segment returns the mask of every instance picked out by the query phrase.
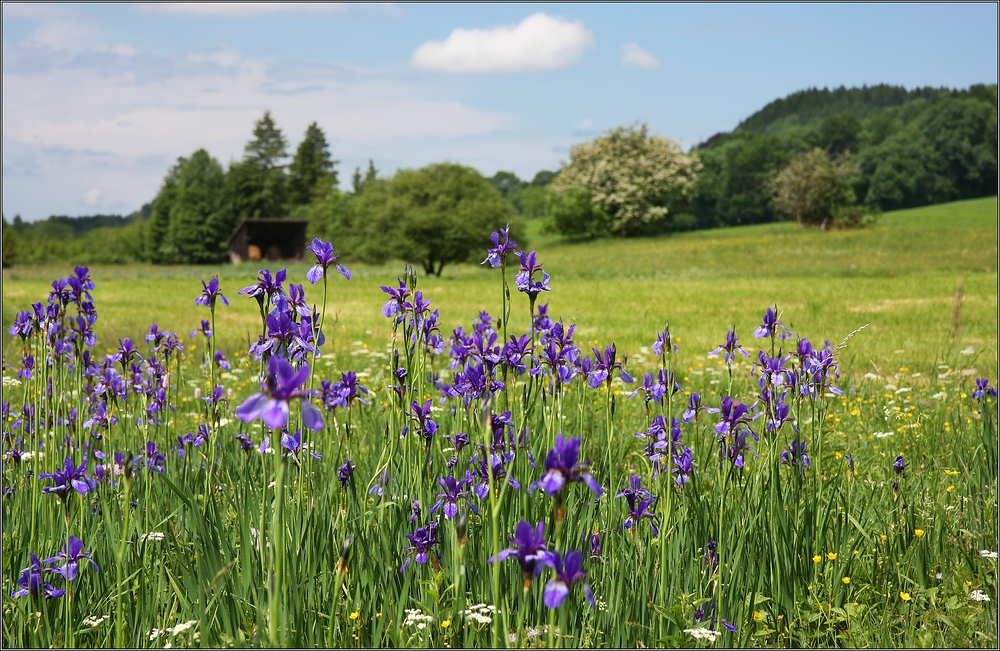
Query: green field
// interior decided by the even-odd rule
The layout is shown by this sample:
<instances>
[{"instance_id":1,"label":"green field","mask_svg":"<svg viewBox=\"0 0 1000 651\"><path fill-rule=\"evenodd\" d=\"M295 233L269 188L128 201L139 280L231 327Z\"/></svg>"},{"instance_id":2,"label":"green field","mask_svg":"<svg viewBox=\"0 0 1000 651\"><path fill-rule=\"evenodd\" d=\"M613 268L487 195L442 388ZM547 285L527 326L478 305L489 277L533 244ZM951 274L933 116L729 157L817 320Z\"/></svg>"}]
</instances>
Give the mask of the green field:
<instances>
[{"instance_id":1,"label":"green field","mask_svg":"<svg viewBox=\"0 0 1000 651\"><path fill-rule=\"evenodd\" d=\"M576 324L583 340L603 345L614 341L627 355L641 352L667 320L687 354L711 350L730 326L749 336L765 306L777 303L792 331L819 341L829 338L835 345L861 325L871 324L852 341L847 353L858 363L843 364L853 371L867 372L871 365L890 368L900 360L922 365L951 360L957 351L972 347L983 371L995 375L997 364L997 199L990 198L888 213L873 228L857 231L819 232L784 223L696 232L661 238L570 244L535 234L539 259L552 276L552 292L540 296L539 303L548 300L550 314ZM248 339L255 339L260 324L255 302L235 293L254 282L259 263L213 267L112 266L91 268L99 304L98 349L116 347L118 337L142 338L152 322L186 337L201 317L193 304L203 280L217 274L232 306L218 311L220 346L228 352L246 349ZM334 348L344 354L356 341L382 346L390 330L379 310L386 298L377 286L394 284L403 263L374 266L348 262L354 281L330 280L330 314L337 319ZM446 267L441 278L421 277L417 285L441 312L443 332L468 323L479 310L499 312L501 298L494 270L472 264ZM3 324L6 329L17 312L44 298L52 279L69 274L71 266L9 268L3 272ZM322 302L305 281L306 264L289 266L288 281L306 283L310 301ZM958 317L958 337L952 339L958 279L965 285ZM512 313L512 326L527 329L527 310Z\"/></svg>"},{"instance_id":2,"label":"green field","mask_svg":"<svg viewBox=\"0 0 1000 651\"><path fill-rule=\"evenodd\" d=\"M311 386L356 370L371 405L326 406L314 432L293 395L287 429L302 428L302 445L282 458L286 436L234 411L257 386L262 368L246 351L261 329L256 302L236 293L256 280L257 267L93 267L97 357L117 351L119 337L131 336L148 361L148 325L179 333L187 349L163 368L141 362L115 390L116 361L89 376L35 331L23 341L4 337L2 646L6 647L596 647L984 647L997 645L997 402L983 383L997 384L997 199L993 198L890 213L869 230L821 232L775 223L651 239L570 244L536 233L537 256L552 277L548 315L577 325L575 340L583 358L613 342L632 376L669 371L684 387L670 398L645 400L615 374L588 386L583 372L563 386L537 361L538 376L503 366L504 386L444 399L430 376L459 384L445 354L434 357L418 346L409 354L380 310L402 264L373 267L350 263L352 282L331 273L325 346ZM442 336L461 324L468 332L478 311L501 312L501 270L458 264L416 285L442 314ZM529 585L514 558L490 564L521 523L543 523L547 552L579 553L594 607L577 581L546 567ZM73 270L70 265L4 270L3 327ZM232 307L217 306L214 340L233 364L229 372L201 365L206 339L187 337L211 312L195 303L205 279L217 274ZM58 558L36 577L71 592L47 600L31 581L30 557L53 558L72 534L101 569L82 561L73 582L56 576ZM680 416L695 391L708 408L725 407L727 397L752 407L755 418L730 427L714 412L675 425L679 440L654 426ZM817 354L783 359L797 343L753 338L767 307L776 304L784 325L814 344ZM470 478L456 504L468 527L432 509L448 475ZM101 478L52 495L64 459L97 479L97 449L105 455ZM708 357L733 325L751 359ZM580 438L580 467L558 470L557 436ZM512 290L511 334L528 330L528 299ZM667 320L679 352L658 357L650 350ZM826 339L841 375L814 372ZM765 383L756 353L786 366ZM650 502L621 493L635 480L656 497ZM426 429L415 411L425 399L436 428ZM673 481L686 453L692 462L685 482ZM322 286L305 285L309 301L322 305ZM306 282L304 264L289 268L289 281ZM561 585L569 596L556 608L547 600ZM20 368L29 353L38 361L30 378ZM552 472L566 480L561 489L542 483ZM210 407L213 382L228 399ZM357 466L346 480L337 476L346 459ZM407 384L391 372L394 349ZM495 470L480 470L487 445ZM179 440L205 430L203 445ZM433 523L439 528L431 544L421 537ZM140 454L135 467L113 455Z\"/></svg>"}]
</instances>

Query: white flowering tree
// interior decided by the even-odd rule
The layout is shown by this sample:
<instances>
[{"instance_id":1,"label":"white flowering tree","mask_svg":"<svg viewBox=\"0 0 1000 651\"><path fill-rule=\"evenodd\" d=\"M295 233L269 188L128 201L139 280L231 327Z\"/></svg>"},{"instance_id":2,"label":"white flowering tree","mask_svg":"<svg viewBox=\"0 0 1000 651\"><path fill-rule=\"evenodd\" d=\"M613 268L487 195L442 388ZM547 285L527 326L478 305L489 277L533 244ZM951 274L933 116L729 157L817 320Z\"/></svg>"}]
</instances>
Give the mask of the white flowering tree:
<instances>
[{"instance_id":1,"label":"white flowering tree","mask_svg":"<svg viewBox=\"0 0 1000 651\"><path fill-rule=\"evenodd\" d=\"M603 231L610 234L627 236L659 231L667 222L671 206L691 196L701 164L696 156L683 154L678 144L664 137L649 134L646 123L608 130L605 135L573 147L570 153L570 163L563 168L549 187L553 195L550 205L557 229L568 235L580 234L595 235ZM589 200L589 206L581 206L581 199Z\"/></svg>"}]
</instances>

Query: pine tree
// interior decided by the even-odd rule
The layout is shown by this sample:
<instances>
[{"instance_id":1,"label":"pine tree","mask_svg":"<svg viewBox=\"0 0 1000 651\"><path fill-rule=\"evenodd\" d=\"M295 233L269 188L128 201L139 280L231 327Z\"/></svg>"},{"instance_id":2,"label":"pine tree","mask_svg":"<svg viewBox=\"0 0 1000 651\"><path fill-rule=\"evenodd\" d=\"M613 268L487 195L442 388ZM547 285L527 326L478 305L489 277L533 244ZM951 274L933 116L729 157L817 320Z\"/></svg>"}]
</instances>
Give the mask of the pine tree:
<instances>
[{"instance_id":1,"label":"pine tree","mask_svg":"<svg viewBox=\"0 0 1000 651\"><path fill-rule=\"evenodd\" d=\"M325 135L314 121L307 129L303 140L298 147L289 168L288 189L288 198L291 206L304 206L337 185L337 174L333 167L338 161L332 160Z\"/></svg>"}]
</instances>

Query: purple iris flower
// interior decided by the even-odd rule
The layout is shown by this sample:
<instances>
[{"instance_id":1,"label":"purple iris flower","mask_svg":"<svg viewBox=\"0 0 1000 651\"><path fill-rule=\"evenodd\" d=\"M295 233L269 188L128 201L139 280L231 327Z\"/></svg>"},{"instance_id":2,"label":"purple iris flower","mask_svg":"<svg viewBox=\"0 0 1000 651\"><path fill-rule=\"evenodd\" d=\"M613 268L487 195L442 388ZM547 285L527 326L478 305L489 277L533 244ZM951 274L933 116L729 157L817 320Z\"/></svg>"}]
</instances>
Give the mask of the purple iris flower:
<instances>
[{"instance_id":1,"label":"purple iris flower","mask_svg":"<svg viewBox=\"0 0 1000 651\"><path fill-rule=\"evenodd\" d=\"M37 596L40 592L44 592L45 599L51 598L60 597L66 594L65 590L53 588L50 584L42 581L42 571L41 562L34 553L30 553L31 562L28 567L22 569L18 581L19 589L11 593L12 598L17 598L30 595Z\"/></svg>"},{"instance_id":2,"label":"purple iris flower","mask_svg":"<svg viewBox=\"0 0 1000 651\"><path fill-rule=\"evenodd\" d=\"M254 394L236 409L235 415L243 421L248 423L260 418L272 429L279 429L286 426L289 414L289 400L301 400L302 425L316 432L324 427L324 423L321 414L310 401L310 391L298 389L309 379L309 364L303 365L298 374L286 359L279 357L271 357L268 363L268 374L261 386L262 391Z\"/></svg>"},{"instance_id":3,"label":"purple iris flower","mask_svg":"<svg viewBox=\"0 0 1000 651\"><path fill-rule=\"evenodd\" d=\"M133 360L137 358L141 360L142 358L137 349L130 338L128 337L119 340L119 348L117 353L111 356L112 360L121 364L123 371Z\"/></svg>"},{"instance_id":4,"label":"purple iris flower","mask_svg":"<svg viewBox=\"0 0 1000 651\"><path fill-rule=\"evenodd\" d=\"M546 272L542 270L542 265L536 262L536 252L534 251L527 253L523 250L519 252L520 264L520 270L515 277L515 283L519 291L528 295L533 307L533 304L538 294L544 291L552 291L548 284L551 276ZM542 280L535 280L535 274L540 271L542 274Z\"/></svg>"},{"instance_id":5,"label":"purple iris flower","mask_svg":"<svg viewBox=\"0 0 1000 651\"><path fill-rule=\"evenodd\" d=\"M269 269L259 270L257 282L253 285L248 286L238 292L240 295L247 295L252 298L256 299L263 312L265 301L269 300L272 305L278 306L282 304L285 296L282 284L285 280L287 275L287 270L283 269L277 272L273 278Z\"/></svg>"},{"instance_id":6,"label":"purple iris flower","mask_svg":"<svg viewBox=\"0 0 1000 651\"><path fill-rule=\"evenodd\" d=\"M352 371L343 372L340 383L333 384L329 381L321 382L323 401L329 411L338 407L349 409L356 400L366 405L371 404L360 395L369 395L369 390L360 384L356 373Z\"/></svg>"},{"instance_id":7,"label":"purple iris flower","mask_svg":"<svg viewBox=\"0 0 1000 651\"><path fill-rule=\"evenodd\" d=\"M342 488L347 488L351 475L356 467L348 457L344 464L337 469L337 479L341 482Z\"/></svg>"},{"instance_id":8,"label":"purple iris flower","mask_svg":"<svg viewBox=\"0 0 1000 651\"><path fill-rule=\"evenodd\" d=\"M971 395L973 399L984 401L988 397L998 398L998 393L996 389L990 385L988 378L977 378L975 381L975 389Z\"/></svg>"},{"instance_id":9,"label":"purple iris flower","mask_svg":"<svg viewBox=\"0 0 1000 651\"><path fill-rule=\"evenodd\" d=\"M607 345L603 354L596 348L592 349L594 353L596 360L588 377L588 383L591 388L599 388L602 383L606 381L610 387L611 381L611 375L616 368L619 372L619 376L621 380L627 384L633 383L634 379L625 371L624 366L625 361L616 361L616 349L615 344Z\"/></svg>"},{"instance_id":10,"label":"purple iris flower","mask_svg":"<svg viewBox=\"0 0 1000 651\"><path fill-rule=\"evenodd\" d=\"M64 467L57 470L53 473L42 473L38 474L38 479L53 479L56 485L42 488L42 493L56 493L64 503L68 500L71 488L81 495L85 495L96 488L96 481L86 475L87 458L84 458L82 463L77 468L70 457L66 455Z\"/></svg>"},{"instance_id":11,"label":"purple iris flower","mask_svg":"<svg viewBox=\"0 0 1000 651\"><path fill-rule=\"evenodd\" d=\"M790 423L796 434L801 433L795 423L795 419L790 416L790 408L788 404L779 400L774 407L774 417L767 420L767 430L772 433L776 432L786 423Z\"/></svg>"},{"instance_id":12,"label":"purple iris flower","mask_svg":"<svg viewBox=\"0 0 1000 651\"><path fill-rule=\"evenodd\" d=\"M792 338L791 332L778 319L778 310L776 304L772 310L771 306L767 308L762 323L754 332L754 338L770 338L773 340L776 336L780 340ZM780 326L781 332L777 331Z\"/></svg>"},{"instance_id":13,"label":"purple iris flower","mask_svg":"<svg viewBox=\"0 0 1000 651\"><path fill-rule=\"evenodd\" d=\"M811 374L812 384L810 388L813 395L820 395L827 390L836 395L843 395L843 391L830 383L830 376L840 378L838 366L833 354L829 350L821 349L810 358L806 359L804 367L805 371Z\"/></svg>"},{"instance_id":14,"label":"purple iris flower","mask_svg":"<svg viewBox=\"0 0 1000 651\"><path fill-rule=\"evenodd\" d=\"M807 453L805 441L795 438L785 451L780 453L780 458L779 465L788 465L797 466L800 471L804 471L806 467L811 467L811 461Z\"/></svg>"},{"instance_id":15,"label":"purple iris flower","mask_svg":"<svg viewBox=\"0 0 1000 651\"><path fill-rule=\"evenodd\" d=\"M190 337L194 338L193 337L200 332L205 336L206 340L211 339L213 335L210 325L210 321L206 320L201 320L201 326L197 329L190 332Z\"/></svg>"},{"instance_id":16,"label":"purple iris flower","mask_svg":"<svg viewBox=\"0 0 1000 651\"><path fill-rule=\"evenodd\" d=\"M555 577L549 580L545 586L543 599L546 606L551 609L558 609L569 595L572 584L583 581L585 593L593 608L597 608L590 586L585 582L586 574L581 570L583 557L579 551L574 550L567 553L564 559L559 552L549 552L544 562L555 570Z\"/></svg>"},{"instance_id":17,"label":"purple iris flower","mask_svg":"<svg viewBox=\"0 0 1000 651\"><path fill-rule=\"evenodd\" d=\"M532 579L540 574L544 566L548 564L549 555L544 538L544 522L540 521L534 529L528 522L522 520L515 526L515 535L508 539L511 545L496 555L488 557L488 563L501 562L513 556L520 564L522 569L525 589L529 587Z\"/></svg>"},{"instance_id":18,"label":"purple iris flower","mask_svg":"<svg viewBox=\"0 0 1000 651\"><path fill-rule=\"evenodd\" d=\"M409 520L411 524L416 522L420 519L422 512L420 504L419 499L413 499L411 506L411 514Z\"/></svg>"},{"instance_id":19,"label":"purple iris flower","mask_svg":"<svg viewBox=\"0 0 1000 651\"><path fill-rule=\"evenodd\" d=\"M288 451L281 456L292 458L294 464L297 464L298 455L302 451L301 434L301 429L297 429L294 433L290 434L286 431L281 433L280 446ZM320 454L310 451L310 455L317 459L323 459Z\"/></svg>"},{"instance_id":20,"label":"purple iris flower","mask_svg":"<svg viewBox=\"0 0 1000 651\"><path fill-rule=\"evenodd\" d=\"M629 399L637 395L641 390L644 394L644 400L647 411L651 402L661 403L666 391L665 387L656 382L655 375L651 372L644 374L642 385L637 388L625 397Z\"/></svg>"},{"instance_id":21,"label":"purple iris flower","mask_svg":"<svg viewBox=\"0 0 1000 651\"><path fill-rule=\"evenodd\" d=\"M147 441L142 455L138 459L146 459L143 463L150 471L165 474L165 467L166 459L165 455L161 452L153 441Z\"/></svg>"},{"instance_id":22,"label":"purple iris flower","mask_svg":"<svg viewBox=\"0 0 1000 651\"><path fill-rule=\"evenodd\" d=\"M562 433L556 435L554 447L548 452L545 462L545 473L540 479L529 486L529 492L533 492L536 488L540 487L550 496L561 492L566 484L576 482L585 483L599 498L605 491L587 470L590 462L579 462L579 455L582 438L566 439Z\"/></svg>"},{"instance_id":23,"label":"purple iris flower","mask_svg":"<svg viewBox=\"0 0 1000 651\"><path fill-rule=\"evenodd\" d=\"M709 413L719 413L719 409L706 407L702 404L700 394L696 392L692 392L689 397L688 407L683 414L682 418L685 423L689 423L698 420L702 411Z\"/></svg>"},{"instance_id":24,"label":"purple iris flower","mask_svg":"<svg viewBox=\"0 0 1000 651\"><path fill-rule=\"evenodd\" d=\"M334 246L329 242L323 241L315 237L308 249L316 256L317 262L306 274L307 279L311 284L315 284L322 278L326 278L326 270L335 263L338 271L348 280L352 279L351 272L344 266L337 261L340 255L334 255Z\"/></svg>"},{"instance_id":25,"label":"purple iris flower","mask_svg":"<svg viewBox=\"0 0 1000 651\"><path fill-rule=\"evenodd\" d=\"M510 341L505 344L501 353L501 363L507 368L512 370L519 376L526 372L527 368L523 358L530 356L532 349L530 336L526 334L519 337L510 334Z\"/></svg>"},{"instance_id":26,"label":"purple iris flower","mask_svg":"<svg viewBox=\"0 0 1000 651\"><path fill-rule=\"evenodd\" d=\"M443 506L444 514L447 519L453 519L458 512L458 504L460 500L465 499L468 506L473 513L478 514L478 507L468 499L470 492L467 488L472 484L464 478L457 481L451 473L448 477L436 479L444 491L435 495L439 499L430 509L430 513L434 513Z\"/></svg>"},{"instance_id":27,"label":"purple iris flower","mask_svg":"<svg viewBox=\"0 0 1000 651\"><path fill-rule=\"evenodd\" d=\"M195 301L197 305L201 305L209 308L214 311L217 300L221 299L222 303L228 307L230 304L227 298L220 292L218 276L214 276L207 284L202 279L203 289L202 293Z\"/></svg>"},{"instance_id":28,"label":"purple iris flower","mask_svg":"<svg viewBox=\"0 0 1000 651\"><path fill-rule=\"evenodd\" d=\"M93 567L95 573L99 571L97 564L91 558L91 553L83 551L84 542L76 537L71 535L68 542L60 552L54 557L46 559L42 562L49 563L56 563L62 561L62 565L58 567L45 569L45 571L53 572L59 574L65 581L72 581L77 577L79 563L82 561L89 561Z\"/></svg>"},{"instance_id":29,"label":"purple iris flower","mask_svg":"<svg viewBox=\"0 0 1000 651\"><path fill-rule=\"evenodd\" d=\"M895 460L893 464L893 468L896 475L905 477L905 469L909 464L905 463L903 455L898 455Z\"/></svg>"},{"instance_id":30,"label":"purple iris flower","mask_svg":"<svg viewBox=\"0 0 1000 651\"><path fill-rule=\"evenodd\" d=\"M435 546L438 542L437 533L437 525L436 521L431 521L426 527L418 527L413 534L406 534L405 536L412 544L411 546L404 548L404 551L416 552L413 554L409 555L400 570L401 573L407 568L411 560L416 560L420 564L426 564L429 559L432 560L432 565L437 566L437 556L433 558L429 556Z\"/></svg>"},{"instance_id":31,"label":"purple iris flower","mask_svg":"<svg viewBox=\"0 0 1000 651\"><path fill-rule=\"evenodd\" d=\"M715 425L715 430L720 439L735 435L739 432L748 432L759 442L759 436L748 425L761 414L750 416L751 411L745 404L736 402L729 396L725 396L721 403L721 421Z\"/></svg>"},{"instance_id":32,"label":"purple iris flower","mask_svg":"<svg viewBox=\"0 0 1000 651\"><path fill-rule=\"evenodd\" d=\"M510 222L506 226L506 227L492 233L491 238L493 243L493 247L488 249L486 259L480 264L490 263L491 267L495 268L504 265L507 254L515 249L517 244L509 239Z\"/></svg>"},{"instance_id":33,"label":"purple iris flower","mask_svg":"<svg viewBox=\"0 0 1000 651\"><path fill-rule=\"evenodd\" d=\"M666 353L677 353L678 349L677 345L672 343L669 327L669 321L667 321L664 329L657 334L657 339L652 346L653 353L658 356L662 356Z\"/></svg>"},{"instance_id":34,"label":"purple iris flower","mask_svg":"<svg viewBox=\"0 0 1000 651\"><path fill-rule=\"evenodd\" d=\"M675 480L679 487L683 487L688 482L695 471L694 464L693 452L690 448L685 446L681 450L679 454L675 453L673 457L673 462L672 473L676 474Z\"/></svg>"},{"instance_id":35,"label":"purple iris flower","mask_svg":"<svg viewBox=\"0 0 1000 651\"><path fill-rule=\"evenodd\" d=\"M703 558L706 562L714 570L718 568L719 562L718 543L714 540L709 540L706 546L706 551L703 555ZM701 620L696 618L696 622Z\"/></svg>"},{"instance_id":36,"label":"purple iris flower","mask_svg":"<svg viewBox=\"0 0 1000 651\"><path fill-rule=\"evenodd\" d=\"M406 300L410 295L410 290L403 279L397 278L399 285L398 289L386 286L380 286L380 289L391 297L382 308L382 314L389 319L395 317L395 322L399 323L403 320L405 313L408 309L412 309L412 305Z\"/></svg>"},{"instance_id":37,"label":"purple iris flower","mask_svg":"<svg viewBox=\"0 0 1000 651\"><path fill-rule=\"evenodd\" d=\"M266 355L287 356L293 358L305 352L314 352L315 348L303 338L297 325L285 311L279 313L275 310L266 315L267 337L263 342L251 346L250 352L257 359Z\"/></svg>"},{"instance_id":38,"label":"purple iris flower","mask_svg":"<svg viewBox=\"0 0 1000 651\"><path fill-rule=\"evenodd\" d=\"M654 537L658 536L658 529L654 523L655 514L648 509L657 498L641 487L641 477L633 474L629 479L629 487L624 489L615 497L625 497L629 506L629 513L624 522L623 527L627 529L632 529L632 527L643 519L649 519Z\"/></svg>"},{"instance_id":39,"label":"purple iris flower","mask_svg":"<svg viewBox=\"0 0 1000 651\"><path fill-rule=\"evenodd\" d=\"M438 427L437 423L430 418L432 401L428 399L422 407L417 401L413 401L411 405L411 420L415 422L425 440L426 445L429 446L432 438ZM403 429L401 435L403 438L407 435L410 426L406 425Z\"/></svg>"},{"instance_id":40,"label":"purple iris flower","mask_svg":"<svg viewBox=\"0 0 1000 651\"><path fill-rule=\"evenodd\" d=\"M772 388L779 388L787 384L793 375L792 371L785 367L788 357L784 356L780 356L773 358L770 357L762 350L758 352L758 361L754 363L754 373L759 369L761 374L757 384L761 389Z\"/></svg>"},{"instance_id":41,"label":"purple iris flower","mask_svg":"<svg viewBox=\"0 0 1000 651\"><path fill-rule=\"evenodd\" d=\"M735 358L737 352L748 358L751 356L746 352L738 342L738 338L735 332L735 327L727 332L725 342L712 351L708 353L710 357L716 355L722 352L724 355L724 361L727 365L731 365Z\"/></svg>"}]
</instances>

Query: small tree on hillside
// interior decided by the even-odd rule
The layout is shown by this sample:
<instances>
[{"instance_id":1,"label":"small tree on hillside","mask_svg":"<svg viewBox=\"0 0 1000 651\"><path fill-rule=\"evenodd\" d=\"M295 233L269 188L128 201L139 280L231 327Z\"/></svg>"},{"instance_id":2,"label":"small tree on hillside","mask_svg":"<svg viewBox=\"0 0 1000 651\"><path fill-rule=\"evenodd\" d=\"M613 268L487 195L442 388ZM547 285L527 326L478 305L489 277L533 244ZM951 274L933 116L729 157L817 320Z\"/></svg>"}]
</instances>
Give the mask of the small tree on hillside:
<instances>
[{"instance_id":1,"label":"small tree on hillside","mask_svg":"<svg viewBox=\"0 0 1000 651\"><path fill-rule=\"evenodd\" d=\"M677 144L663 137L649 134L647 124L619 127L591 141L573 147L570 154L570 163L561 170L548 188L557 195L579 191L586 193L596 210L592 214L607 216L607 233L624 236L638 235L657 231L667 218L671 205L689 196L701 167L697 157L685 155ZM579 220L564 220L573 224Z\"/></svg>"},{"instance_id":2,"label":"small tree on hillside","mask_svg":"<svg viewBox=\"0 0 1000 651\"><path fill-rule=\"evenodd\" d=\"M781 215L795 219L800 226L813 225L826 229L838 222L848 225L858 225L861 214L856 205L856 196L847 179L857 173L857 166L846 156L833 157L821 149L816 148L792 159L787 167L773 175L769 184L775 209Z\"/></svg>"}]
</instances>

